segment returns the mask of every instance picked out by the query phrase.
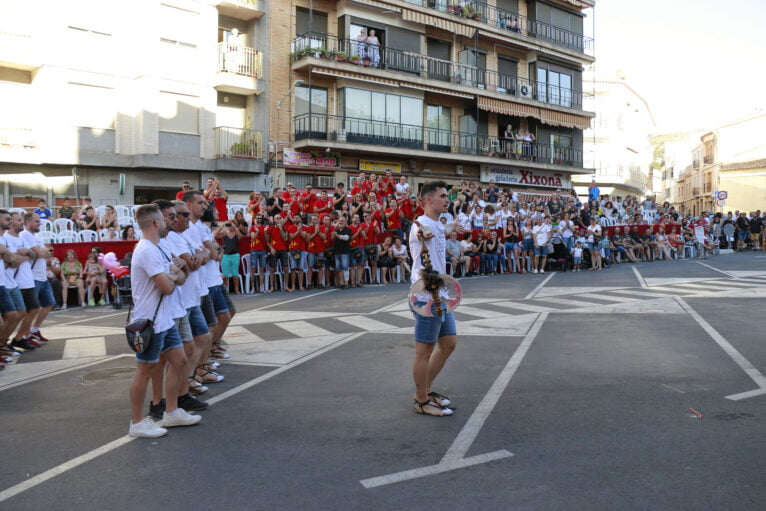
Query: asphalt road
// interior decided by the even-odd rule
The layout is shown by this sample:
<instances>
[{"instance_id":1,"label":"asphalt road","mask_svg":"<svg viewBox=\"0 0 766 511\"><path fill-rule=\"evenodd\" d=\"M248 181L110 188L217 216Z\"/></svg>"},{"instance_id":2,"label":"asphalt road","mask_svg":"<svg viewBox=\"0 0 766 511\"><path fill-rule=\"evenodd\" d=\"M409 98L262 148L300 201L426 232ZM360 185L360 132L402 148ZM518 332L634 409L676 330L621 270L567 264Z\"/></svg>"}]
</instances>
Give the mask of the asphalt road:
<instances>
[{"instance_id":1,"label":"asphalt road","mask_svg":"<svg viewBox=\"0 0 766 511\"><path fill-rule=\"evenodd\" d=\"M224 382L212 385L204 398L212 404L198 427L173 429L161 439L129 439L128 388L134 365L121 330L127 311L99 308L53 313L43 331L53 341L0 373L0 510L366 509L761 509L765 501L766 345L763 341L763 299L766 294L766 255L725 254L705 260L624 264L599 272L510 275L463 279L464 301L457 312L459 345L434 387L452 398L458 409L452 418L434 418L414 414L411 397L412 320L404 302L409 285L369 286L361 289L235 297L238 312L225 338L232 359L223 365Z\"/></svg>"}]
</instances>

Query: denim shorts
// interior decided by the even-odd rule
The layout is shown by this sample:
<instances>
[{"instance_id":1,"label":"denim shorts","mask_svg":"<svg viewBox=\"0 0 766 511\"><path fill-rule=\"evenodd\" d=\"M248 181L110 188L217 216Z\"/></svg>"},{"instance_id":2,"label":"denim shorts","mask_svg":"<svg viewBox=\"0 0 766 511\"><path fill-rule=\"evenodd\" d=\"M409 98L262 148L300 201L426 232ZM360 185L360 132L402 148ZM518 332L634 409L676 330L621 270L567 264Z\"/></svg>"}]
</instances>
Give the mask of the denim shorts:
<instances>
[{"instance_id":1,"label":"denim shorts","mask_svg":"<svg viewBox=\"0 0 766 511\"><path fill-rule=\"evenodd\" d=\"M229 292L226 286L222 285L219 286L223 294L224 298L226 302L228 311L232 314L236 313L236 309L232 300L231 299Z\"/></svg>"},{"instance_id":2,"label":"denim shorts","mask_svg":"<svg viewBox=\"0 0 766 511\"><path fill-rule=\"evenodd\" d=\"M195 337L209 333L209 329L203 313L199 306L195 306L188 309L187 310L192 336Z\"/></svg>"},{"instance_id":3,"label":"denim shorts","mask_svg":"<svg viewBox=\"0 0 766 511\"><path fill-rule=\"evenodd\" d=\"M535 246L534 248L534 252L535 256L547 256L548 254L548 249L547 245L545 246L539 247Z\"/></svg>"},{"instance_id":4,"label":"denim shorts","mask_svg":"<svg viewBox=\"0 0 766 511\"><path fill-rule=\"evenodd\" d=\"M35 281L35 288L37 293L37 297L40 307L49 307L55 305L55 300L50 282L46 279L45 281Z\"/></svg>"},{"instance_id":5,"label":"denim shorts","mask_svg":"<svg viewBox=\"0 0 766 511\"><path fill-rule=\"evenodd\" d=\"M20 292L27 311L35 310L40 308L40 305L38 301L36 288L34 286L33 288L21 289Z\"/></svg>"},{"instance_id":6,"label":"denim shorts","mask_svg":"<svg viewBox=\"0 0 766 511\"><path fill-rule=\"evenodd\" d=\"M307 256L307 252L301 250L300 256L297 260L292 252L289 253L289 258L290 270L306 270L307 268L306 264Z\"/></svg>"},{"instance_id":7,"label":"denim shorts","mask_svg":"<svg viewBox=\"0 0 766 511\"><path fill-rule=\"evenodd\" d=\"M506 254L513 251L514 250L518 247L519 243L506 242L504 245L505 246Z\"/></svg>"},{"instance_id":8,"label":"denim shorts","mask_svg":"<svg viewBox=\"0 0 766 511\"><path fill-rule=\"evenodd\" d=\"M737 231L737 239L741 241L742 241L746 240L748 233L748 231L740 230L741 231Z\"/></svg>"},{"instance_id":9,"label":"denim shorts","mask_svg":"<svg viewBox=\"0 0 766 511\"><path fill-rule=\"evenodd\" d=\"M350 264L353 265L364 265L366 261L366 254L364 250L360 247L360 255L358 258L354 256L353 251L350 255Z\"/></svg>"},{"instance_id":10,"label":"denim shorts","mask_svg":"<svg viewBox=\"0 0 766 511\"><path fill-rule=\"evenodd\" d=\"M209 288L209 295L212 302L214 311L216 315L228 312L228 305L223 293L221 286L214 286Z\"/></svg>"},{"instance_id":11,"label":"denim shorts","mask_svg":"<svg viewBox=\"0 0 766 511\"><path fill-rule=\"evenodd\" d=\"M250 263L252 269L259 269L263 270L267 265L267 259L265 251L250 251Z\"/></svg>"},{"instance_id":12,"label":"denim shorts","mask_svg":"<svg viewBox=\"0 0 766 511\"><path fill-rule=\"evenodd\" d=\"M212 300L210 294L203 296L201 303L200 308L203 314L206 324L210 327L217 325L217 320Z\"/></svg>"},{"instance_id":13,"label":"denim shorts","mask_svg":"<svg viewBox=\"0 0 766 511\"><path fill-rule=\"evenodd\" d=\"M530 251L530 252L535 250L534 240L532 239L524 239L522 242L522 250L525 251Z\"/></svg>"},{"instance_id":14,"label":"denim shorts","mask_svg":"<svg viewBox=\"0 0 766 511\"><path fill-rule=\"evenodd\" d=\"M172 349L182 348L183 344L177 329L174 324L171 328L160 333L155 333L150 346L144 353L136 353L136 360L143 363L154 364L160 361L160 355Z\"/></svg>"},{"instance_id":15,"label":"denim shorts","mask_svg":"<svg viewBox=\"0 0 766 511\"><path fill-rule=\"evenodd\" d=\"M335 254L334 259L335 257L335 269L339 271L344 270L344 271L349 269L350 259L350 254Z\"/></svg>"},{"instance_id":16,"label":"denim shorts","mask_svg":"<svg viewBox=\"0 0 766 511\"><path fill-rule=\"evenodd\" d=\"M580 257L574 257L574 264L581 264L582 260L582 258Z\"/></svg>"},{"instance_id":17,"label":"denim shorts","mask_svg":"<svg viewBox=\"0 0 766 511\"><path fill-rule=\"evenodd\" d=\"M174 320L176 328L183 343L191 341L193 337L189 321L188 314L187 315L179 318L175 318Z\"/></svg>"},{"instance_id":18,"label":"denim shorts","mask_svg":"<svg viewBox=\"0 0 766 511\"><path fill-rule=\"evenodd\" d=\"M8 291L4 286L0 286L0 314L5 314L9 312L15 312L16 310L15 304L13 302Z\"/></svg>"},{"instance_id":19,"label":"denim shorts","mask_svg":"<svg viewBox=\"0 0 766 511\"><path fill-rule=\"evenodd\" d=\"M450 335L456 335L457 333L455 320L453 312L446 313L441 317L437 316L429 317L423 316L410 309L415 319L415 341L427 344L433 344L437 342L439 338Z\"/></svg>"},{"instance_id":20,"label":"denim shorts","mask_svg":"<svg viewBox=\"0 0 766 511\"><path fill-rule=\"evenodd\" d=\"M9 295L15 307L15 310L19 311L26 310L23 297L19 288L15 287L8 290Z\"/></svg>"},{"instance_id":21,"label":"denim shorts","mask_svg":"<svg viewBox=\"0 0 766 511\"><path fill-rule=\"evenodd\" d=\"M308 252L307 254L306 252L306 257L307 269L313 268L315 266L317 257L320 255L318 254L312 253Z\"/></svg>"}]
</instances>

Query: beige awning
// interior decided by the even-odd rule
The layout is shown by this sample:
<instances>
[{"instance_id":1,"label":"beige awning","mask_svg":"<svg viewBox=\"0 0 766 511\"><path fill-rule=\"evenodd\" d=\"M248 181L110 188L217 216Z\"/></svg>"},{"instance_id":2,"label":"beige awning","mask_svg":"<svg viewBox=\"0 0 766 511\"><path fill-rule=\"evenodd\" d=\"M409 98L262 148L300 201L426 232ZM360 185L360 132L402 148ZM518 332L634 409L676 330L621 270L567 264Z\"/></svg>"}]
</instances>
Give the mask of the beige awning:
<instances>
[{"instance_id":1,"label":"beige awning","mask_svg":"<svg viewBox=\"0 0 766 511\"><path fill-rule=\"evenodd\" d=\"M543 123L553 126L557 126L581 129L584 130L590 128L590 118L582 116L544 109L541 109L540 113L540 117Z\"/></svg>"},{"instance_id":2,"label":"beige awning","mask_svg":"<svg viewBox=\"0 0 766 511\"><path fill-rule=\"evenodd\" d=\"M399 83L397 81L372 75L366 75L359 73L342 70L331 69L319 67L313 67L310 71L313 73L341 78L345 78L355 80L381 84L397 87L399 87Z\"/></svg>"},{"instance_id":3,"label":"beige awning","mask_svg":"<svg viewBox=\"0 0 766 511\"><path fill-rule=\"evenodd\" d=\"M410 83L400 83L400 86L403 87L416 89L437 94L447 95L457 97L465 99L472 99L475 97L471 94L465 93L442 88Z\"/></svg>"},{"instance_id":4,"label":"beige awning","mask_svg":"<svg viewBox=\"0 0 766 511\"><path fill-rule=\"evenodd\" d=\"M375 0L352 0L353 2L380 8L396 12L402 11L398 8L388 4Z\"/></svg>"},{"instance_id":5,"label":"beige awning","mask_svg":"<svg viewBox=\"0 0 766 511\"><path fill-rule=\"evenodd\" d=\"M530 117L540 118L540 110L538 107L490 98L480 96L478 99L478 107L483 110L506 115L525 117L532 116Z\"/></svg>"},{"instance_id":6,"label":"beige awning","mask_svg":"<svg viewBox=\"0 0 766 511\"><path fill-rule=\"evenodd\" d=\"M402 9L402 14L403 20L421 24L438 28L461 35L466 37L473 38L475 34L475 29L458 22L451 21L440 17L406 9Z\"/></svg>"}]
</instances>

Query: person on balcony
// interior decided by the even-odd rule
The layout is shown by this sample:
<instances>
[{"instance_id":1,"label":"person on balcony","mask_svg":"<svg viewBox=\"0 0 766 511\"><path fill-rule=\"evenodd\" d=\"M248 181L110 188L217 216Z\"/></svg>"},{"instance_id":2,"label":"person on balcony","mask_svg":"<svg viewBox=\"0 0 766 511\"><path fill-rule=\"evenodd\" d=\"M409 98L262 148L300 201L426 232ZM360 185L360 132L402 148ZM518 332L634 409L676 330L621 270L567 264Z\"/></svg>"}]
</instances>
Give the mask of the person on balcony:
<instances>
[{"instance_id":1,"label":"person on balcony","mask_svg":"<svg viewBox=\"0 0 766 511\"><path fill-rule=\"evenodd\" d=\"M241 54L243 54L241 37L237 28L233 28L229 34L226 43L226 47L225 70L229 72L238 73L241 60Z\"/></svg>"},{"instance_id":2,"label":"person on balcony","mask_svg":"<svg viewBox=\"0 0 766 511\"><path fill-rule=\"evenodd\" d=\"M364 59L367 55L367 39L368 37L366 28L362 28L359 35L357 36L356 53L360 58L360 59Z\"/></svg>"},{"instance_id":3,"label":"person on balcony","mask_svg":"<svg viewBox=\"0 0 766 511\"><path fill-rule=\"evenodd\" d=\"M369 34L366 40L366 49L367 55L371 60L371 66L376 68L379 66L380 58L380 53L379 48L380 44L374 29L370 29Z\"/></svg>"}]
</instances>

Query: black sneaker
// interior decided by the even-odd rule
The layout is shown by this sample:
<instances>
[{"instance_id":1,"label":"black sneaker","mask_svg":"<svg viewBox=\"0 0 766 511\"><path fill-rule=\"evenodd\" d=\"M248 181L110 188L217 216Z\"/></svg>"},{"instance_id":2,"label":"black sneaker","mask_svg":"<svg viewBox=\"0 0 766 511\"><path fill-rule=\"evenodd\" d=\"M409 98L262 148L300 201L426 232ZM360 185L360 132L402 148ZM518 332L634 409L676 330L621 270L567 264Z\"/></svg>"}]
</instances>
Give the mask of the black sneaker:
<instances>
[{"instance_id":1,"label":"black sneaker","mask_svg":"<svg viewBox=\"0 0 766 511\"><path fill-rule=\"evenodd\" d=\"M163 419L163 415L165 410L166 402L163 397L160 402L156 405L150 401L149 412L149 416L157 423Z\"/></svg>"},{"instance_id":2,"label":"black sneaker","mask_svg":"<svg viewBox=\"0 0 766 511\"><path fill-rule=\"evenodd\" d=\"M30 343L28 339L24 338L20 339L15 339L10 343L12 347L22 349L26 351L32 351L38 348Z\"/></svg>"},{"instance_id":3,"label":"black sneaker","mask_svg":"<svg viewBox=\"0 0 766 511\"><path fill-rule=\"evenodd\" d=\"M208 404L194 397L188 393L178 397L177 406L183 409L188 412L205 410L208 406Z\"/></svg>"}]
</instances>

